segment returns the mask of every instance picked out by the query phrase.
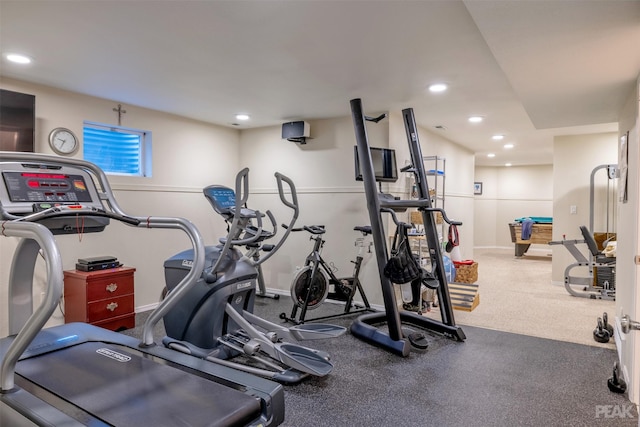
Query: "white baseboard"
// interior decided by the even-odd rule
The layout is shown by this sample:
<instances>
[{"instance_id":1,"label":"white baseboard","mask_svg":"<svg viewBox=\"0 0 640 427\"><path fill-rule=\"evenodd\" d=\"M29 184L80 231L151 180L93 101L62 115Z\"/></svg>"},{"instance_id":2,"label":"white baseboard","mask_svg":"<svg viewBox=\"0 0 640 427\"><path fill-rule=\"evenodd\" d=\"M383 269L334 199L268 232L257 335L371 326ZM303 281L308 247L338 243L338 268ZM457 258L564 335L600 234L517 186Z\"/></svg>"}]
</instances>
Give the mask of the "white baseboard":
<instances>
[{"instance_id":1,"label":"white baseboard","mask_svg":"<svg viewBox=\"0 0 640 427\"><path fill-rule=\"evenodd\" d=\"M290 292L286 290L266 288L266 292L273 294L283 295L290 298ZM376 304L370 304L372 309L380 311L384 311L384 306ZM324 303L337 304L343 304L343 302L339 301L330 300L326 299ZM362 301L355 300L354 303L356 304L365 305Z\"/></svg>"},{"instance_id":2,"label":"white baseboard","mask_svg":"<svg viewBox=\"0 0 640 427\"><path fill-rule=\"evenodd\" d=\"M547 256L552 257L552 252L551 248L545 248L544 245L532 245L525 254L540 256ZM515 249L514 246L507 247L503 246L474 246L474 250L509 250L515 253Z\"/></svg>"}]
</instances>

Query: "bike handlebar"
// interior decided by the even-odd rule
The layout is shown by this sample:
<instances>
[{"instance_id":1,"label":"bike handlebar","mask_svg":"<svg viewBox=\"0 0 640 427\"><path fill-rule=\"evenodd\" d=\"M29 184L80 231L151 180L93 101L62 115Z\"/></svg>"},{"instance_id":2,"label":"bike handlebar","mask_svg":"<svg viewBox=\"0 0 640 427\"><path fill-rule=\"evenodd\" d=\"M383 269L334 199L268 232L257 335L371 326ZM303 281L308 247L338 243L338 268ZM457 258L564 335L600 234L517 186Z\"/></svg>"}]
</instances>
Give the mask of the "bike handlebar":
<instances>
[{"instance_id":1,"label":"bike handlebar","mask_svg":"<svg viewBox=\"0 0 640 427\"><path fill-rule=\"evenodd\" d=\"M326 226L322 225L311 225L309 226L305 225L305 226L297 228L291 228L291 232L307 231L311 233L312 234L324 234L326 231L324 227ZM282 228L289 229L288 225L282 224Z\"/></svg>"},{"instance_id":2,"label":"bike handlebar","mask_svg":"<svg viewBox=\"0 0 640 427\"><path fill-rule=\"evenodd\" d=\"M305 225L305 226L297 228L292 228L291 230L292 232L305 231L315 235L324 234L326 230L324 225L308 225L310 226ZM364 234L371 234L372 232L371 226L355 226L353 230L355 231L359 231ZM288 225L282 224L282 228L288 229Z\"/></svg>"}]
</instances>

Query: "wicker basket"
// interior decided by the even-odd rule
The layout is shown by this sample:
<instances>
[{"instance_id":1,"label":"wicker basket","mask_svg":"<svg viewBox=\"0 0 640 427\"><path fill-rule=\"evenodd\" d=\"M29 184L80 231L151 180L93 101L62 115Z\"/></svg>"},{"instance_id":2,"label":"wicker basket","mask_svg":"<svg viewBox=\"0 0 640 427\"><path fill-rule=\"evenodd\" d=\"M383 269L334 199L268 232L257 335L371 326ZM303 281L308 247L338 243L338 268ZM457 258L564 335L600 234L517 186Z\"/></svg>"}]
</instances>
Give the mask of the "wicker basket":
<instances>
[{"instance_id":1,"label":"wicker basket","mask_svg":"<svg viewBox=\"0 0 640 427\"><path fill-rule=\"evenodd\" d=\"M414 211L410 213L410 222L415 225L422 225L423 221L422 220L422 212L418 211ZM435 212L436 216L435 218L436 224L442 224L443 220L442 215L440 212Z\"/></svg>"},{"instance_id":2,"label":"wicker basket","mask_svg":"<svg viewBox=\"0 0 640 427\"><path fill-rule=\"evenodd\" d=\"M474 262L471 264L456 264L456 271L455 282L462 283L466 283L470 284L475 283L478 279L478 262Z\"/></svg>"}]
</instances>

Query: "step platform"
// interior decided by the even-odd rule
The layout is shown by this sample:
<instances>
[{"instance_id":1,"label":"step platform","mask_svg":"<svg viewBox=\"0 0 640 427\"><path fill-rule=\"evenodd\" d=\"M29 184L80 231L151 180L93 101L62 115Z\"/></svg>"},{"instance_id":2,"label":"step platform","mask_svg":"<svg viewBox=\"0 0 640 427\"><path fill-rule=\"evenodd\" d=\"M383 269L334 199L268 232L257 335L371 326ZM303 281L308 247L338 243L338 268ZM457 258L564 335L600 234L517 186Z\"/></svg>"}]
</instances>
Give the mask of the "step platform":
<instances>
[{"instance_id":1,"label":"step platform","mask_svg":"<svg viewBox=\"0 0 640 427\"><path fill-rule=\"evenodd\" d=\"M454 309L466 311L472 311L478 306L480 301L479 290L479 285L475 284L453 282L448 284L448 287L452 305Z\"/></svg>"}]
</instances>

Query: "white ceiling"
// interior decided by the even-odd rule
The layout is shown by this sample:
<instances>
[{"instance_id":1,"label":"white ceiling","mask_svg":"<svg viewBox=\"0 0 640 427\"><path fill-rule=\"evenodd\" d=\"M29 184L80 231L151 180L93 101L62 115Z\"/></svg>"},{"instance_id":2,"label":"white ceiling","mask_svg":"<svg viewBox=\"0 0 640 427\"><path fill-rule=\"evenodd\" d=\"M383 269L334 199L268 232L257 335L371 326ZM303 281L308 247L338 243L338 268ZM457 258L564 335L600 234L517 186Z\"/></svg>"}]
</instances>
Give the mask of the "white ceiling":
<instances>
[{"instance_id":1,"label":"white ceiling","mask_svg":"<svg viewBox=\"0 0 640 427\"><path fill-rule=\"evenodd\" d=\"M350 115L349 99L362 98L367 115L412 107L419 124L476 152L477 165L528 164L551 164L553 135L616 131L618 116L640 72L640 1L604 0L512 1L292 0L162 1L158 0L98 1L46 0L16 1L0 0L0 52L24 52L35 60L28 66L13 65L2 58L0 75L108 99L124 105L151 108L225 126L242 128L275 125L292 120L309 120ZM443 81L450 85L446 93L435 95L425 90L429 84ZM234 114L242 112L252 115L249 123L235 124ZM466 117L476 114L486 117L482 124L470 125ZM501 143L490 140L496 132L507 136ZM512 151L501 148L506 141L516 144ZM493 160L485 157L490 151L497 154Z\"/></svg>"}]
</instances>

